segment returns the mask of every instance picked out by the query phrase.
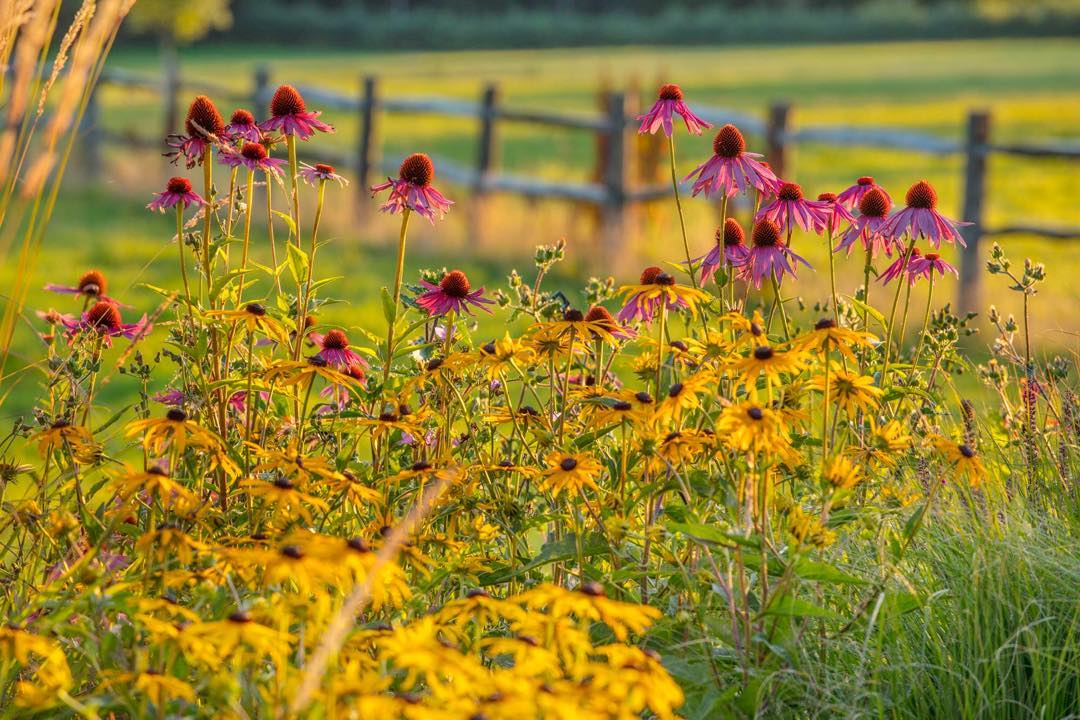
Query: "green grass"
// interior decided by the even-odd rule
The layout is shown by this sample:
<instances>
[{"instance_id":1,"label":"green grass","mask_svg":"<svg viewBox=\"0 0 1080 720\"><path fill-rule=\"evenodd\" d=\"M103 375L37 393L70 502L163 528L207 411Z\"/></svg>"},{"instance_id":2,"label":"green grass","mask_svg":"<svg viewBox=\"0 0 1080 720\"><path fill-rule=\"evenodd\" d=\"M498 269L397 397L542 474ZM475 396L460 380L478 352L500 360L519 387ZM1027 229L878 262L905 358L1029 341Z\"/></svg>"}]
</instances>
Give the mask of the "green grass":
<instances>
[{"instance_id":1,"label":"green grass","mask_svg":"<svg viewBox=\"0 0 1080 720\"><path fill-rule=\"evenodd\" d=\"M891 125L959 138L967 109L984 106L994 112L994 135L997 139L1042 141L1077 137L1080 126L1080 45L1063 39L780 47L700 48L636 48L388 54L250 47L190 49L182 53L183 75L249 91L254 67L270 63L273 82L309 83L354 93L363 74L378 74L385 95L438 95L475 99L486 81L498 81L505 103L533 108L595 110L597 87L639 87L644 99L661 79L681 82L690 101L762 113L771 100L792 100L795 124ZM568 260L555 280L575 299L584 275L617 272L620 282L631 277L642 262L674 261L682 254L673 206L663 201L639 216L639 228L618 269L597 262L597 232L585 209L561 202L494 197L485 206L483 231L475 234L468 218L477 210L464 188L443 187L458 203L447 220L433 229L423 222L412 223L408 273L423 265L451 265L470 271L478 283L500 283L511 263L531 277L528 259L534 245L568 238ZM141 207L175 170L156 154L111 149L104 181L88 189L75 171L58 207L35 274L35 288L47 282L71 282L89 266L108 271L115 295L144 311L155 307L158 300L139 283L176 287L179 282L171 245L172 221L145 212ZM321 271L341 277L327 292L349 303L329 309L323 319L350 327L381 328L377 289L391 282L396 220L370 212L357 222L356 203L372 204L358 188L331 189L324 238L332 240L319 257ZM901 197L908 182L926 177L939 188L943 210L954 213L959 204L961 160L905 153L809 146L794 151L790 173L810 193L843 188L860 174L872 174ZM1080 208L1070 194L1075 162L994 158L990 170L988 219L991 224L1024 221L1080 226ZM1049 279L1033 310L1034 341L1044 348L1074 348L1079 288L1071 279L1080 267L1080 243L1042 241L1020 236L1001 239L1015 262L1028 255L1048 263ZM591 176L595 148L589 134L510 124L500 133L500 168L581 182ZM379 128L387 156L418 150L467 163L475 156L476 123L458 118L384 117ZM102 122L115 129L154 134L162 125L160 103L152 94L109 88L102 97ZM819 270L800 279L797 290L811 304L827 291L827 253L821 240L798 237L795 245ZM686 201L690 242L701 252L709 245L718 211L708 202ZM679 169L687 172L710 152L709 139L678 136ZM109 61L112 66L154 72L157 60L151 52L120 48ZM346 150L354 142L356 122L349 114L328 112L338 134L317 141ZM1006 312L1019 312L1018 300L998 281L987 277L985 296ZM13 350L19 363L40 355L28 327L19 332ZM860 281L860 260L839 261L840 286L852 291ZM28 300L28 310L53 306L72 309L63 297L35 291ZM266 236L256 227L256 256L268 260ZM951 299L955 288L943 282L935 297ZM104 387L103 397L123 397L127 391ZM924 300L917 294L911 317L918 319ZM5 407L5 415L27 406L17 400ZM874 301L887 304L886 293L875 289Z\"/></svg>"}]
</instances>

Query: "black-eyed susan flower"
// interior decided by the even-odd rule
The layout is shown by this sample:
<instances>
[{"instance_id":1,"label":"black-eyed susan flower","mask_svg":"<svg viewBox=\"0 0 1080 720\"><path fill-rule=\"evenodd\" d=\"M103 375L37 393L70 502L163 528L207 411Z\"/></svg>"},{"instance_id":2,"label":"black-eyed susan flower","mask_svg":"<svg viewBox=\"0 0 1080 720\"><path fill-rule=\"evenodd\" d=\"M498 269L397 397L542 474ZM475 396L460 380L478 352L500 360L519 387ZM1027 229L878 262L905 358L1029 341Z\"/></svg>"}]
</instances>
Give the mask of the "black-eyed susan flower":
<instances>
[{"instance_id":1,"label":"black-eyed susan flower","mask_svg":"<svg viewBox=\"0 0 1080 720\"><path fill-rule=\"evenodd\" d=\"M701 372L684 378L680 381L672 384L657 406L654 417L660 422L674 422L680 419L684 414L701 407L701 397L710 385L711 379L708 373Z\"/></svg>"},{"instance_id":2,"label":"black-eyed susan flower","mask_svg":"<svg viewBox=\"0 0 1080 720\"><path fill-rule=\"evenodd\" d=\"M973 486L981 483L987 473L981 458L973 446L966 443L958 443L943 436L936 436L932 441L934 446L958 476L966 480Z\"/></svg>"},{"instance_id":3,"label":"black-eyed susan flower","mask_svg":"<svg viewBox=\"0 0 1080 720\"><path fill-rule=\"evenodd\" d=\"M193 705L196 701L196 692L193 686L178 677L153 670L146 669L142 671L125 672L110 670L103 671L102 682L98 689L102 691L107 691L115 687L126 693L131 693L144 698L156 707L166 707L171 701L180 700Z\"/></svg>"},{"instance_id":4,"label":"black-eyed susan flower","mask_svg":"<svg viewBox=\"0 0 1080 720\"><path fill-rule=\"evenodd\" d=\"M619 322L628 325L641 321L649 324L661 307L668 311L684 309L694 314L699 303L709 301L709 295L695 288L677 284L674 277L657 267L649 267L642 272L638 284L620 287L617 292L624 297L624 305L616 316Z\"/></svg>"},{"instance_id":5,"label":"black-eyed susan flower","mask_svg":"<svg viewBox=\"0 0 1080 720\"><path fill-rule=\"evenodd\" d=\"M132 438L142 434L142 445L154 455L163 456L170 448L181 455L189 446L220 454L224 454L224 445L216 434L202 427L188 417L186 412L178 408L172 408L162 417L137 420L127 424L125 431L126 436Z\"/></svg>"},{"instance_id":6,"label":"black-eyed susan flower","mask_svg":"<svg viewBox=\"0 0 1080 720\"><path fill-rule=\"evenodd\" d=\"M551 615L557 617L571 614L581 619L601 622L608 626L620 641L625 641L630 633L643 633L661 614L659 610L651 606L617 601L607 597L604 587L599 582L587 581L573 591L552 584L546 583L521 594L521 600L526 608L533 610L545 610Z\"/></svg>"},{"instance_id":7,"label":"black-eyed susan flower","mask_svg":"<svg viewBox=\"0 0 1080 720\"><path fill-rule=\"evenodd\" d=\"M595 480L602 470L602 466L591 455L583 454L571 454L559 452L551 452L546 459L547 467L540 479L541 486L550 491L555 498L565 492L571 495L576 495L585 487L598 490Z\"/></svg>"},{"instance_id":8,"label":"black-eyed susan flower","mask_svg":"<svg viewBox=\"0 0 1080 720\"><path fill-rule=\"evenodd\" d=\"M829 400L846 411L852 417L860 410L869 412L876 408L883 391L874 385L874 378L867 376L861 376L857 372L845 370L839 367L834 367L827 376ZM822 392L826 392L826 374L816 376L810 380L810 386Z\"/></svg>"},{"instance_id":9,"label":"black-eyed susan flower","mask_svg":"<svg viewBox=\"0 0 1080 720\"><path fill-rule=\"evenodd\" d=\"M854 487L862 481L863 477L861 469L849 458L842 455L837 455L829 458L822 467L821 476L825 484L837 490L847 490Z\"/></svg>"},{"instance_id":10,"label":"black-eyed susan flower","mask_svg":"<svg viewBox=\"0 0 1080 720\"><path fill-rule=\"evenodd\" d=\"M157 502L161 507L174 509L182 515L199 506L199 500L191 491L168 475L167 471L158 466L153 466L143 472L128 468L128 472L115 478L113 483L119 497L128 498L138 495L143 495Z\"/></svg>"},{"instance_id":11,"label":"black-eyed susan flower","mask_svg":"<svg viewBox=\"0 0 1080 720\"><path fill-rule=\"evenodd\" d=\"M178 638L178 644L186 654L197 660L209 649L222 660L232 659L243 663L247 658L258 659L274 653L280 653L292 644L292 635L255 621L250 613L236 610L223 620L195 623L186 627Z\"/></svg>"},{"instance_id":12,"label":"black-eyed susan flower","mask_svg":"<svg viewBox=\"0 0 1080 720\"><path fill-rule=\"evenodd\" d=\"M530 366L535 360L536 352L523 341L519 339L513 339L507 331L502 339L489 341L478 349L476 356L490 379L498 378L510 370L522 371Z\"/></svg>"},{"instance_id":13,"label":"black-eyed susan flower","mask_svg":"<svg viewBox=\"0 0 1080 720\"><path fill-rule=\"evenodd\" d=\"M266 308L258 303L248 303L241 308L233 309L210 310L206 312L207 316L219 319L233 325L243 325L247 332L254 334L259 333L276 342L287 345L289 341L289 335L280 321L268 314Z\"/></svg>"},{"instance_id":14,"label":"black-eyed susan flower","mask_svg":"<svg viewBox=\"0 0 1080 720\"><path fill-rule=\"evenodd\" d=\"M809 363L809 357L805 352L795 349L783 351L766 344L758 345L745 356L731 362L731 369L737 378L737 382L743 384L753 397L756 393L758 379L764 376L767 387L772 387L781 383L784 375L793 376L805 369Z\"/></svg>"},{"instance_id":15,"label":"black-eyed susan flower","mask_svg":"<svg viewBox=\"0 0 1080 720\"><path fill-rule=\"evenodd\" d=\"M853 349L859 347L869 347L878 340L872 334L839 326L832 318L822 318L815 324L813 329L804 334L792 339L792 347L802 350L821 352L836 349L851 362L855 360Z\"/></svg>"},{"instance_id":16,"label":"black-eyed susan flower","mask_svg":"<svg viewBox=\"0 0 1080 720\"><path fill-rule=\"evenodd\" d=\"M750 401L729 406L722 412L717 425L717 431L722 440L734 449L745 452L783 454L789 450L788 433L777 411L759 405Z\"/></svg>"},{"instance_id":17,"label":"black-eyed susan flower","mask_svg":"<svg viewBox=\"0 0 1080 720\"><path fill-rule=\"evenodd\" d=\"M870 417L870 430L864 443L858 446L849 447L847 453L858 461L870 466L881 467L895 467L897 463L897 456L911 448L912 438L899 421L890 420L880 425L875 418Z\"/></svg>"},{"instance_id":18,"label":"black-eyed susan flower","mask_svg":"<svg viewBox=\"0 0 1080 720\"><path fill-rule=\"evenodd\" d=\"M89 429L79 425L75 425L64 419L58 419L42 430L32 436L31 440L37 442L39 454L44 457L55 449L66 448L73 452L78 452L94 443L93 437Z\"/></svg>"},{"instance_id":19,"label":"black-eyed susan flower","mask_svg":"<svg viewBox=\"0 0 1080 720\"><path fill-rule=\"evenodd\" d=\"M252 478L242 481L241 486L252 496L261 499L269 505L273 518L281 520L291 520L299 518L310 524L313 520L313 512L327 512L330 506L320 498L301 492L291 480L282 477L269 482Z\"/></svg>"}]
</instances>

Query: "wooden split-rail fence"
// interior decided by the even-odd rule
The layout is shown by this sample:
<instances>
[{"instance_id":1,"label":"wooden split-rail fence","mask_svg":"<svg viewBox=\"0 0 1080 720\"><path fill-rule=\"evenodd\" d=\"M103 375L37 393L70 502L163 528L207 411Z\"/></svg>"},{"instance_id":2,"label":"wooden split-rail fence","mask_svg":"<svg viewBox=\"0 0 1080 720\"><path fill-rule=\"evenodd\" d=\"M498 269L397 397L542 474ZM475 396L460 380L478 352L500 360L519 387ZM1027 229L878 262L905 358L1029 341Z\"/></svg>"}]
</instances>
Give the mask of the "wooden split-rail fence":
<instances>
[{"instance_id":1,"label":"wooden split-rail fence","mask_svg":"<svg viewBox=\"0 0 1080 720\"><path fill-rule=\"evenodd\" d=\"M360 77L358 92L352 95L317 87L297 86L311 107L353 113L359 122L353 149L308 157L348 169L359 194L377 179L396 170L401 158L382 157L378 133L381 115L433 115L475 119L478 141L474 164L467 165L436 158L440 178L469 189L476 197L499 192L523 197L561 199L594 207L601 223L600 251L608 260L618 255L624 241L628 211L637 204L660 199L673 193L669 181L632 182L630 177L636 94L604 92L599 112L554 112L516 107L503 101L496 84L484 85L476 102L442 97L421 98L385 96L377 76ZM985 221L988 161L993 154L1029 157L1034 162L1048 158L1080 159L1080 143L1034 144L1000 144L992 141L990 112L976 109L969 113L963 141L897 129L854 126L792 126L792 105L775 102L764 117L695 104L695 112L716 126L729 122L765 140L766 158L781 177L792 145L805 144L870 147L932 155L964 157L962 202L956 216L974 223L963 231L968 247L962 252L957 305L963 310L980 308L981 246L982 238L1020 233L1061 240L1080 238L1080 229L1020 224L989 228ZM598 149L593 182L561 182L500 171L497 166L498 130L504 123L523 123L594 134ZM201 81L183 82L175 65L169 65L163 77L107 68L98 85L147 90L163 95L166 128L171 132L180 126L180 91L189 90L264 108L273 92L268 68L256 68L250 90L244 93ZM161 138L101 127L96 102L92 101L86 113L82 151L91 172L101 170L101 145L112 142L160 148Z\"/></svg>"}]
</instances>

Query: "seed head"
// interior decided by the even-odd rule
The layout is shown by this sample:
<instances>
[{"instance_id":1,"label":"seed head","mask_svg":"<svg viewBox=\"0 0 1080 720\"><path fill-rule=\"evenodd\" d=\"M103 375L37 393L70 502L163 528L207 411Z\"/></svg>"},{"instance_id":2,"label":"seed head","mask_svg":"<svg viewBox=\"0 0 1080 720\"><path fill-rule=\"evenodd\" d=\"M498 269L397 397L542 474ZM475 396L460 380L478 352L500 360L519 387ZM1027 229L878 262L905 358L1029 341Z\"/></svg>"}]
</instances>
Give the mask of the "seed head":
<instances>
[{"instance_id":1,"label":"seed head","mask_svg":"<svg viewBox=\"0 0 1080 720\"><path fill-rule=\"evenodd\" d=\"M760 361L766 361L774 357L774 351L769 345L763 345L755 348L753 354L755 358Z\"/></svg>"},{"instance_id":2,"label":"seed head","mask_svg":"<svg viewBox=\"0 0 1080 720\"><path fill-rule=\"evenodd\" d=\"M268 156L265 146L259 143L251 142L245 142L241 149L241 155L246 159L258 162L265 160Z\"/></svg>"},{"instance_id":3,"label":"seed head","mask_svg":"<svg viewBox=\"0 0 1080 720\"><path fill-rule=\"evenodd\" d=\"M937 194L935 190L929 182L925 180L921 180L910 187L907 192L905 200L907 207L911 208L928 209L935 209L937 202Z\"/></svg>"},{"instance_id":4,"label":"seed head","mask_svg":"<svg viewBox=\"0 0 1080 720\"><path fill-rule=\"evenodd\" d=\"M654 280L654 285L671 286L675 285L675 277L665 272L660 272Z\"/></svg>"},{"instance_id":5,"label":"seed head","mask_svg":"<svg viewBox=\"0 0 1080 720\"><path fill-rule=\"evenodd\" d=\"M727 218L722 228L718 228L716 232L716 240L723 243L724 247L731 247L743 245L745 241L745 233L738 221L732 218Z\"/></svg>"},{"instance_id":6,"label":"seed head","mask_svg":"<svg viewBox=\"0 0 1080 720\"><path fill-rule=\"evenodd\" d=\"M167 183L166 188L168 192L176 194L186 194L192 192L192 186L189 180L183 177L172 177Z\"/></svg>"},{"instance_id":7,"label":"seed head","mask_svg":"<svg viewBox=\"0 0 1080 720\"><path fill-rule=\"evenodd\" d=\"M329 175L334 174L335 170L334 166L328 164L322 163L317 163L314 167L317 172L323 174Z\"/></svg>"},{"instance_id":8,"label":"seed head","mask_svg":"<svg viewBox=\"0 0 1080 720\"><path fill-rule=\"evenodd\" d=\"M657 277L663 273L661 268L654 266L646 267L641 273L640 278L640 285L650 285L655 283Z\"/></svg>"},{"instance_id":9,"label":"seed head","mask_svg":"<svg viewBox=\"0 0 1080 720\"><path fill-rule=\"evenodd\" d=\"M862 176L857 179L857 184L861 186L869 186L875 184L874 178L871 176Z\"/></svg>"},{"instance_id":10,"label":"seed head","mask_svg":"<svg viewBox=\"0 0 1080 720\"><path fill-rule=\"evenodd\" d=\"M647 392L641 391L635 394L635 399L639 402L643 404L651 404L653 400L652 396Z\"/></svg>"},{"instance_id":11,"label":"seed head","mask_svg":"<svg viewBox=\"0 0 1080 720\"><path fill-rule=\"evenodd\" d=\"M751 406L747 411L748 416L753 420L758 421L763 419L763 413L762 409L756 406Z\"/></svg>"},{"instance_id":12,"label":"seed head","mask_svg":"<svg viewBox=\"0 0 1080 720\"><path fill-rule=\"evenodd\" d=\"M669 388L669 392L668 394L669 398L675 398L679 396L684 389L684 385L681 383L675 383Z\"/></svg>"},{"instance_id":13,"label":"seed head","mask_svg":"<svg viewBox=\"0 0 1080 720\"><path fill-rule=\"evenodd\" d=\"M966 444L960 444L958 447L959 452L966 458L970 459L974 458L976 454L973 448Z\"/></svg>"},{"instance_id":14,"label":"seed head","mask_svg":"<svg viewBox=\"0 0 1080 720\"><path fill-rule=\"evenodd\" d=\"M593 305L588 311L585 316L585 321L597 323L606 329L615 327L615 321L612 315L604 306L598 305Z\"/></svg>"},{"instance_id":15,"label":"seed head","mask_svg":"<svg viewBox=\"0 0 1080 720\"><path fill-rule=\"evenodd\" d=\"M186 134L192 137L206 139L211 135L215 136L220 135L224 132L225 124L221 115L211 100L206 95L200 95L195 97L189 108L185 124Z\"/></svg>"},{"instance_id":16,"label":"seed head","mask_svg":"<svg viewBox=\"0 0 1080 720\"><path fill-rule=\"evenodd\" d=\"M941 254L935 253L927 253L923 256L927 261L933 262L939 260Z\"/></svg>"},{"instance_id":17,"label":"seed head","mask_svg":"<svg viewBox=\"0 0 1080 720\"><path fill-rule=\"evenodd\" d=\"M92 306L86 315L87 323L92 327L103 331L119 329L122 323L122 318L119 310L115 304L107 301L99 301Z\"/></svg>"},{"instance_id":18,"label":"seed head","mask_svg":"<svg viewBox=\"0 0 1080 720\"><path fill-rule=\"evenodd\" d=\"M286 545L281 548L280 553L284 556L293 559L303 559L304 554L301 548L295 545Z\"/></svg>"},{"instance_id":19,"label":"seed head","mask_svg":"<svg viewBox=\"0 0 1080 720\"><path fill-rule=\"evenodd\" d=\"M837 327L835 321L831 318L821 318L815 325L815 330L823 330Z\"/></svg>"},{"instance_id":20,"label":"seed head","mask_svg":"<svg viewBox=\"0 0 1080 720\"><path fill-rule=\"evenodd\" d=\"M470 282L465 274L459 270L452 270L443 277L439 284L440 290L445 294L451 297L461 299L467 297L471 291L471 287Z\"/></svg>"},{"instance_id":21,"label":"seed head","mask_svg":"<svg viewBox=\"0 0 1080 720\"><path fill-rule=\"evenodd\" d=\"M431 160L425 153L415 153L406 158L402 163L399 170L399 178L419 187L428 187L434 179L435 171L434 166Z\"/></svg>"},{"instance_id":22,"label":"seed head","mask_svg":"<svg viewBox=\"0 0 1080 720\"><path fill-rule=\"evenodd\" d=\"M103 273L97 270L90 270L83 275L79 280L78 285L79 292L86 295L95 296L105 294L107 285Z\"/></svg>"},{"instance_id":23,"label":"seed head","mask_svg":"<svg viewBox=\"0 0 1080 720\"><path fill-rule=\"evenodd\" d=\"M584 320L584 314L580 310L572 308L567 308L564 312L564 321L569 322L580 322Z\"/></svg>"},{"instance_id":24,"label":"seed head","mask_svg":"<svg viewBox=\"0 0 1080 720\"><path fill-rule=\"evenodd\" d=\"M421 472L432 469L432 466L430 463L423 461L414 462L410 468L412 472Z\"/></svg>"},{"instance_id":25,"label":"seed head","mask_svg":"<svg viewBox=\"0 0 1080 720\"><path fill-rule=\"evenodd\" d=\"M246 126L255 124L255 120L253 114L249 111L245 109L236 109L233 113L230 119L230 124L235 125L242 125Z\"/></svg>"},{"instance_id":26,"label":"seed head","mask_svg":"<svg viewBox=\"0 0 1080 720\"><path fill-rule=\"evenodd\" d=\"M287 85L282 85L275 91L270 104L270 110L273 117L279 117L302 114L306 112L305 102L299 92L294 87Z\"/></svg>"},{"instance_id":27,"label":"seed head","mask_svg":"<svg viewBox=\"0 0 1080 720\"><path fill-rule=\"evenodd\" d=\"M322 345L324 349L339 350L344 350L348 348L349 343L347 335L343 331L336 329L332 329L324 336Z\"/></svg>"},{"instance_id":28,"label":"seed head","mask_svg":"<svg viewBox=\"0 0 1080 720\"><path fill-rule=\"evenodd\" d=\"M733 124L726 124L720 128L713 141L713 146L715 154L726 158L732 158L739 157L746 149L746 142L740 131Z\"/></svg>"},{"instance_id":29,"label":"seed head","mask_svg":"<svg viewBox=\"0 0 1080 720\"><path fill-rule=\"evenodd\" d=\"M781 232L779 226L771 220L766 219L762 219L755 224L752 231L752 244L756 247L771 247L779 245L781 241Z\"/></svg>"},{"instance_id":30,"label":"seed head","mask_svg":"<svg viewBox=\"0 0 1080 720\"><path fill-rule=\"evenodd\" d=\"M817 200L822 202L835 203L837 200L837 195L833 193L829 192L825 192L818 195Z\"/></svg>"},{"instance_id":31,"label":"seed head","mask_svg":"<svg viewBox=\"0 0 1080 720\"><path fill-rule=\"evenodd\" d=\"M803 193L800 186L795 183L784 182L781 185L777 193L778 199L789 201L797 201L803 199Z\"/></svg>"},{"instance_id":32,"label":"seed head","mask_svg":"<svg viewBox=\"0 0 1080 720\"><path fill-rule=\"evenodd\" d=\"M351 549L358 552L365 553L370 551L370 547L364 539L360 537L352 537L347 542L347 546Z\"/></svg>"},{"instance_id":33,"label":"seed head","mask_svg":"<svg viewBox=\"0 0 1080 720\"><path fill-rule=\"evenodd\" d=\"M176 422L183 422L187 420L187 414L182 410L178 408L172 408L166 412L166 417L169 421Z\"/></svg>"},{"instance_id":34,"label":"seed head","mask_svg":"<svg viewBox=\"0 0 1080 720\"><path fill-rule=\"evenodd\" d=\"M575 458L571 457L566 457L561 460L559 465L562 470L568 472L572 471L578 466L578 462Z\"/></svg>"},{"instance_id":35,"label":"seed head","mask_svg":"<svg viewBox=\"0 0 1080 720\"><path fill-rule=\"evenodd\" d=\"M890 202L888 197L879 188L872 188L864 194L859 204L860 213L865 216L881 218L886 216L890 209Z\"/></svg>"},{"instance_id":36,"label":"seed head","mask_svg":"<svg viewBox=\"0 0 1080 720\"><path fill-rule=\"evenodd\" d=\"M676 84L663 84L658 91L658 100L678 101L683 99L683 93L680 87Z\"/></svg>"}]
</instances>

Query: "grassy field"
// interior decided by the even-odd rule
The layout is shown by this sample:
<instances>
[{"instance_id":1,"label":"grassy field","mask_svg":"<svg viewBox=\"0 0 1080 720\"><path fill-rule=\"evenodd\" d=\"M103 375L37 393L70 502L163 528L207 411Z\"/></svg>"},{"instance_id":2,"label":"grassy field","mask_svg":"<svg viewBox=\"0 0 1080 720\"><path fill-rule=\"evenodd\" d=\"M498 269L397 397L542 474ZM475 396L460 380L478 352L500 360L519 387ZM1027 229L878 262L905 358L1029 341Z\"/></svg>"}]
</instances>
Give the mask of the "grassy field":
<instances>
[{"instance_id":1,"label":"grassy field","mask_svg":"<svg viewBox=\"0 0 1080 720\"><path fill-rule=\"evenodd\" d=\"M498 81L505 102L522 107L587 110L595 108L598 87L637 87L645 100L659 81L678 81L693 102L762 114L771 100L793 101L795 124L891 125L958 138L969 108L990 108L995 139L1042 141L1078 137L1080 128L1080 44L1063 39L716 49L629 48L587 50L398 54L292 51L276 48L197 48L182 53L183 75L249 91L254 67L269 64L273 82L307 83L354 92L362 75L377 73L387 96L441 95L472 100L487 81ZM155 296L138 284L177 285L171 221L147 214L141 207L172 170L157 155L111 148L104 182L91 187L74 177L59 206L37 270L41 282L73 282L84 268L101 267L111 276L115 295L142 309L155 306ZM449 218L435 229L414 222L410 267L445 264L464 268L485 284L500 283L511 260L524 267L534 245L567 237L570 259L554 281L575 292L586 272L606 272L594 262L593 228L582 210L557 201L529 203L502 197L490 201L483 238L469 236L470 198L462 188L443 187L459 203ZM328 236L334 239L319 259L342 277L329 292L349 302L327 312L327 319L348 325L380 325L376 288L390 282L392 269L386 241L396 233L395 220L372 214L356 222L357 189L331 190ZM861 174L872 174L900 197L909 182L926 177L939 188L943 209L954 213L959 204L961 159L863 149L808 146L796 149L789 174L810 193L841 189ZM990 169L988 221L991 225L1021 221L1080 227L1080 208L1070 194L1077 176L1074 162L994 158ZM1029 255L1048 264L1050 279L1034 306L1035 341L1045 347L1074 348L1079 289L1072 279L1080 265L1080 243L1040 241L1020 236L1000 239L1016 262ZM506 127L500 138L500 167L554 178L588 179L596 151L590 135L518 125ZM476 122L459 119L395 117L381 125L384 153L391 156L416 150L467 163L475 156ZM663 202L644 216L635 247L628 248L626 265L677 259L682 251L673 206ZM155 134L162 125L160 102L150 94L110 88L103 94L102 122L115 129ZM717 211L708 202L686 202L690 240L702 251L710 244ZM120 47L109 61L112 66L151 72L158 68L155 54ZM710 153L709 139L681 136L678 148L681 170L687 172ZM318 142L346 149L355 137L355 119L346 113L326 113L339 132ZM1009 313L1019 307L1000 281L987 278L985 297ZM798 290L809 302L823 295L827 273L801 277ZM797 247L821 270L827 254L820 239L799 238ZM63 297L32 293L27 308L65 307ZM842 286L855 288L861 263L855 259L841 264ZM29 330L17 338L15 352L26 360L37 355ZM938 298L952 297L951 287L939 290ZM223 98L220 107L226 115L233 106Z\"/></svg>"}]
</instances>

